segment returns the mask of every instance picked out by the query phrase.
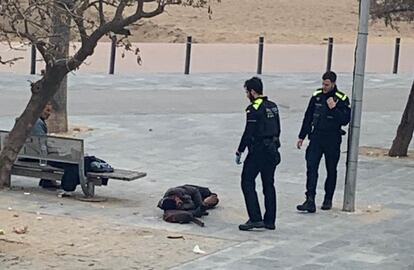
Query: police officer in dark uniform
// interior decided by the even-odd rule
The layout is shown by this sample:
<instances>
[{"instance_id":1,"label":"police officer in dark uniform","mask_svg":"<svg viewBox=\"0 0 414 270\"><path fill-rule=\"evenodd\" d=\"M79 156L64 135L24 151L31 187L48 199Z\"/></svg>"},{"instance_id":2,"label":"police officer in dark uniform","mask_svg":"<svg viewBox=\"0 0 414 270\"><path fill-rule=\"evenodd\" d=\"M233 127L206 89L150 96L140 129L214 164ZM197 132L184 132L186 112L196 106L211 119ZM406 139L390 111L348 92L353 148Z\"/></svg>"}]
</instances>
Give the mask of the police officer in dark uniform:
<instances>
[{"instance_id":1,"label":"police officer in dark uniform","mask_svg":"<svg viewBox=\"0 0 414 270\"><path fill-rule=\"evenodd\" d=\"M297 144L297 148L300 149L307 135L310 141L306 151L307 175L306 190L306 201L301 205L297 205L297 210L313 213L316 211L315 200L319 163L324 154L327 173L327 177L325 183L325 195L321 210L328 210L332 208L332 201L336 185L337 177L337 166L340 156L340 145L342 140L341 136L346 133L341 128L349 123L351 114L349 99L345 94L337 89L336 82L336 73L329 71L322 76L323 81L322 88L316 90L311 98L304 117Z\"/></svg>"},{"instance_id":2,"label":"police officer in dark uniform","mask_svg":"<svg viewBox=\"0 0 414 270\"><path fill-rule=\"evenodd\" d=\"M276 193L274 185L274 175L276 167L280 162L280 155L278 149L280 146L279 138L280 134L280 122L278 109L277 105L266 97L262 96L263 92L263 85L260 78L254 77L245 82L244 86L247 96L251 103L246 110L247 117L245 129L238 148L236 152L236 163L241 165L240 158L247 146L249 152L244 162L241 180L241 185L244 196L249 219L246 223L239 225L239 230L250 230L254 228L263 228L275 230L276 210ZM263 219L261 212L255 187L255 179L259 173L261 174L263 190L265 201L265 213Z\"/></svg>"}]
</instances>

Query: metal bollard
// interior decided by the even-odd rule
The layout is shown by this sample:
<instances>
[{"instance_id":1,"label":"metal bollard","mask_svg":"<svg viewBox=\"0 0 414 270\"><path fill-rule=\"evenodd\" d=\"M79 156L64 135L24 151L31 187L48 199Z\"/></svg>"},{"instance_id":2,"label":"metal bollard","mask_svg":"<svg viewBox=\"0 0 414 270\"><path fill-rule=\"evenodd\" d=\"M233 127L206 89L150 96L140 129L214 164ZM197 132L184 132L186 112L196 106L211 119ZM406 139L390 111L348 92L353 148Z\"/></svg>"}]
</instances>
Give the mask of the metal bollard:
<instances>
[{"instance_id":1,"label":"metal bollard","mask_svg":"<svg viewBox=\"0 0 414 270\"><path fill-rule=\"evenodd\" d=\"M189 74L190 70L191 53L192 37L193 36L189 36L187 37L186 50L185 67L185 72L183 72L187 75Z\"/></svg>"},{"instance_id":2,"label":"metal bollard","mask_svg":"<svg viewBox=\"0 0 414 270\"><path fill-rule=\"evenodd\" d=\"M112 42L111 45L110 65L109 74L114 74L115 65L116 47L117 39L115 35L111 37Z\"/></svg>"},{"instance_id":3,"label":"metal bollard","mask_svg":"<svg viewBox=\"0 0 414 270\"><path fill-rule=\"evenodd\" d=\"M31 63L30 74L35 74L36 72L36 50L37 52L36 46L32 44L31 49Z\"/></svg>"},{"instance_id":4,"label":"metal bollard","mask_svg":"<svg viewBox=\"0 0 414 270\"><path fill-rule=\"evenodd\" d=\"M331 71L332 63L333 47L333 37L329 37L328 40L328 45L327 62L326 71Z\"/></svg>"},{"instance_id":5,"label":"metal bollard","mask_svg":"<svg viewBox=\"0 0 414 270\"><path fill-rule=\"evenodd\" d=\"M263 59L264 41L264 37L262 36L260 37L259 38L259 44L258 57L257 70L257 74L262 74Z\"/></svg>"},{"instance_id":6,"label":"metal bollard","mask_svg":"<svg viewBox=\"0 0 414 270\"><path fill-rule=\"evenodd\" d=\"M393 74L397 74L398 70L399 61L400 45L401 38L396 38L395 45L394 63L393 68Z\"/></svg>"}]
</instances>

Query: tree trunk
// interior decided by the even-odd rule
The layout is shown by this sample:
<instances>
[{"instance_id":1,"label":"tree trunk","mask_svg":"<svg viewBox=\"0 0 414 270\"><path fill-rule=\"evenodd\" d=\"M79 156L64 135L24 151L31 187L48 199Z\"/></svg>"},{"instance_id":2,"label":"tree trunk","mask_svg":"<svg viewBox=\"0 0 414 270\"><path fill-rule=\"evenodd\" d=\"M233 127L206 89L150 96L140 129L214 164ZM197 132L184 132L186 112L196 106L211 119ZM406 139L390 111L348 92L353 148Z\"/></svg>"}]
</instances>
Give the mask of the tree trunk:
<instances>
[{"instance_id":1,"label":"tree trunk","mask_svg":"<svg viewBox=\"0 0 414 270\"><path fill-rule=\"evenodd\" d=\"M67 59L69 54L70 30L70 25L71 21L69 16L66 16L66 12L62 9L57 8L55 13L52 18L53 34L50 39L50 43L55 45L56 51L54 56L56 60L63 59ZM52 102L53 108L53 112L48 120L48 128L49 132L55 133L66 132L68 131L67 108L67 76L65 76L62 82L58 91L53 97ZM71 0L66 0L66 4L70 4Z\"/></svg>"},{"instance_id":2,"label":"tree trunk","mask_svg":"<svg viewBox=\"0 0 414 270\"><path fill-rule=\"evenodd\" d=\"M52 50L43 52L43 58L47 56L46 69L42 79L31 85L32 95L24 111L15 124L1 150L0 157L0 189L6 186L10 186L10 176L12 167L26 139L30 134L34 124L39 117L46 104L54 97L59 88L62 81L68 72L78 68L81 64L88 56L92 55L99 39L107 33L118 27L116 22L109 22L97 30L88 38L82 40L82 45L72 58L68 59L57 58L51 59L49 54ZM71 3L75 0L61 0L57 3ZM136 16L136 20L131 20L131 24L140 18ZM66 20L62 16L61 20ZM56 59L62 59L60 61Z\"/></svg>"},{"instance_id":3,"label":"tree trunk","mask_svg":"<svg viewBox=\"0 0 414 270\"><path fill-rule=\"evenodd\" d=\"M409 96L401 121L398 127L396 136L394 140L391 148L389 152L389 156L407 156L408 149L413 136L414 128L414 80L412 86Z\"/></svg>"},{"instance_id":4,"label":"tree trunk","mask_svg":"<svg viewBox=\"0 0 414 270\"><path fill-rule=\"evenodd\" d=\"M9 187L10 186L11 178L10 174L12 167L13 162L10 162L7 158L9 155L10 157L10 152L6 152L8 153L5 153L5 158L1 158L0 161L0 189L4 188L5 186ZM5 151L2 151L1 154L2 156Z\"/></svg>"},{"instance_id":5,"label":"tree trunk","mask_svg":"<svg viewBox=\"0 0 414 270\"><path fill-rule=\"evenodd\" d=\"M60 83L67 72L66 70L55 66L51 71L46 70L44 77L40 80L31 85L32 95L22 115L19 117L10 133L6 142L0 154L0 189L4 187L10 187L10 178L11 170L16 158L26 139L30 134L33 126L44 108L46 104L59 88Z\"/></svg>"},{"instance_id":6,"label":"tree trunk","mask_svg":"<svg viewBox=\"0 0 414 270\"><path fill-rule=\"evenodd\" d=\"M67 132L68 130L67 107L67 75L63 79L59 89L51 101L53 106L53 111L50 117L47 121L48 127L48 131L52 133L56 133Z\"/></svg>"}]
</instances>

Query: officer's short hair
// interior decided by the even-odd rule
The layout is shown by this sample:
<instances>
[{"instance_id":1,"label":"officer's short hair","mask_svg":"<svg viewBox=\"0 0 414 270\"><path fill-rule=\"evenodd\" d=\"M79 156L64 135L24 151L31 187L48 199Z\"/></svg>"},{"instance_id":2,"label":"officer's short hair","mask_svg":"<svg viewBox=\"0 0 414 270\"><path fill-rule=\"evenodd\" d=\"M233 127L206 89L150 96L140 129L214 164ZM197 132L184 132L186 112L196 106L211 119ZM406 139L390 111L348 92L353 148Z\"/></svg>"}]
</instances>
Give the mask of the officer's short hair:
<instances>
[{"instance_id":1,"label":"officer's short hair","mask_svg":"<svg viewBox=\"0 0 414 270\"><path fill-rule=\"evenodd\" d=\"M337 76L335 72L331 71L328 71L324 73L322 77L323 80L329 80L334 83L336 82Z\"/></svg>"},{"instance_id":2,"label":"officer's short hair","mask_svg":"<svg viewBox=\"0 0 414 270\"><path fill-rule=\"evenodd\" d=\"M251 79L245 81L244 87L245 87L247 91L253 90L258 94L260 95L263 94L263 84L260 78L256 77L252 77Z\"/></svg>"}]
</instances>

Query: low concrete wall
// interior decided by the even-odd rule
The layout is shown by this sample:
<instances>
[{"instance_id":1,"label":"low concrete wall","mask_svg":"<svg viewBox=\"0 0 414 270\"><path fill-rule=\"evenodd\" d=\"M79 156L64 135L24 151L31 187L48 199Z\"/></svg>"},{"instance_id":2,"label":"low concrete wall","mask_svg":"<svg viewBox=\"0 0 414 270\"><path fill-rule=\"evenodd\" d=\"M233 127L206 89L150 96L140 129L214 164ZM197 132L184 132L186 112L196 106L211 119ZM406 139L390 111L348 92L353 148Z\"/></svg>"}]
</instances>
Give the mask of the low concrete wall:
<instances>
[{"instance_id":1,"label":"low concrete wall","mask_svg":"<svg viewBox=\"0 0 414 270\"><path fill-rule=\"evenodd\" d=\"M190 73L241 72L256 73L257 66L258 48L257 44L193 44L192 49ZM141 50L142 65L138 65L136 55L127 51L124 58L120 57L124 51L118 47L116 58L115 73L129 74L150 73L184 73L185 44L167 43L140 43L135 45ZM263 73L321 72L326 69L327 45L292 45L264 44ZM368 46L366 71L376 73L392 73L394 52L394 44L373 44ZM78 72L99 73L109 73L110 43L99 43L93 56L87 59ZM17 51L9 49L7 45L3 44L0 47L0 55L6 60L15 57L25 57L12 66L0 65L0 72L11 72L28 74L30 70L30 49L26 46ZM353 72L353 67L355 44L334 44L332 70L339 72ZM400 53L399 73L414 73L414 44L406 44L402 41ZM44 66L38 53L37 74ZM80 43L73 43L70 52L74 51L73 45L79 48Z\"/></svg>"}]
</instances>

